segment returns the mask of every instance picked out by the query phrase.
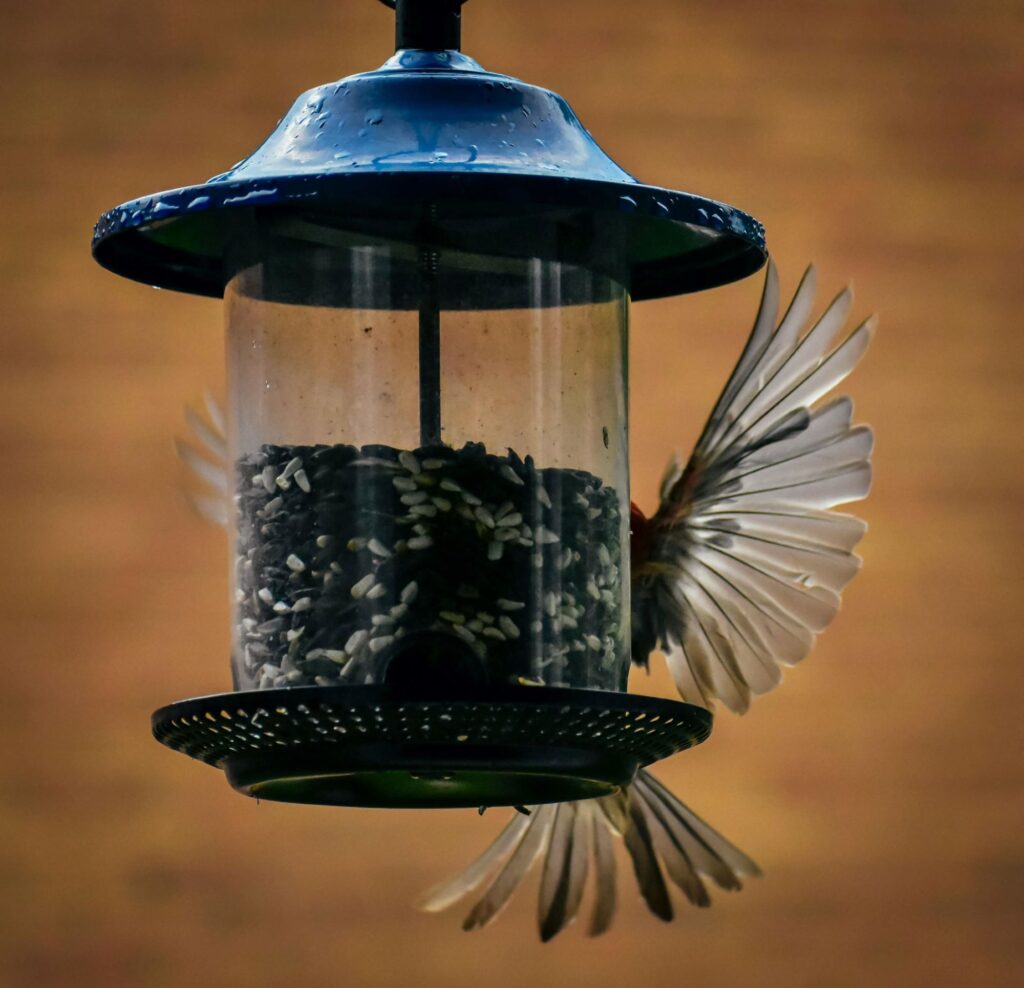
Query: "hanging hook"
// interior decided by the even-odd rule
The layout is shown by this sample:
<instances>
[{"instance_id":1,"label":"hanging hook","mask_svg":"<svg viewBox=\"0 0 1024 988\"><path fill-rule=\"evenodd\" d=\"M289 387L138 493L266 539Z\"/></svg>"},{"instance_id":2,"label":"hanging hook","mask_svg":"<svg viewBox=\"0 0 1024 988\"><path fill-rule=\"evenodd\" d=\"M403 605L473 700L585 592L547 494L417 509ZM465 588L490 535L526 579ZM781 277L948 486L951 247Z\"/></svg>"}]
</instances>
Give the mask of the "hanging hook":
<instances>
[{"instance_id":1,"label":"hanging hook","mask_svg":"<svg viewBox=\"0 0 1024 988\"><path fill-rule=\"evenodd\" d=\"M383 4L396 11L396 49L459 50L461 42L461 7L467 0L379 0Z\"/></svg>"}]
</instances>

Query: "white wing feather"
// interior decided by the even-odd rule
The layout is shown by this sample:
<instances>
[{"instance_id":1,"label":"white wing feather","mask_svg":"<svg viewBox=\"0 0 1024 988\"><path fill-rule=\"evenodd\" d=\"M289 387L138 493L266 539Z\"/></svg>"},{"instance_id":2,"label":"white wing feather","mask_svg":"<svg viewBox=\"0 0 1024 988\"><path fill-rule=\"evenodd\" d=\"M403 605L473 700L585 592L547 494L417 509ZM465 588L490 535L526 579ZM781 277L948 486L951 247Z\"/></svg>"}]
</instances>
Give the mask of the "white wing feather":
<instances>
[{"instance_id":1,"label":"white wing feather","mask_svg":"<svg viewBox=\"0 0 1024 988\"><path fill-rule=\"evenodd\" d=\"M208 420L204 419L195 409L186 406L184 416L189 429L188 441L176 438L174 444L178 456L187 469L188 482L185 486L185 495L190 505L202 519L220 527L226 527L228 522L229 471L227 462L228 454L223 413L216 401L208 391L203 398Z\"/></svg>"},{"instance_id":2,"label":"white wing feather","mask_svg":"<svg viewBox=\"0 0 1024 988\"><path fill-rule=\"evenodd\" d=\"M734 712L745 712L753 696L774 688L781 680L781 667L801 660L839 610L840 593L861 567L853 549L866 529L861 521L828 509L865 497L870 487L873 437L868 427L852 425L852 402L844 397L813 407L854 369L868 346L875 321L869 319L836 344L853 298L845 289L806 332L815 291L813 267L807 271L784 318L773 331L778 303L778 278L770 261L762 300L750 338L685 469L674 457L661 484L661 505L651 521L650 559L633 574L633 659L642 663L660 645L682 698L710 707L718 699Z\"/></svg>"}]
</instances>

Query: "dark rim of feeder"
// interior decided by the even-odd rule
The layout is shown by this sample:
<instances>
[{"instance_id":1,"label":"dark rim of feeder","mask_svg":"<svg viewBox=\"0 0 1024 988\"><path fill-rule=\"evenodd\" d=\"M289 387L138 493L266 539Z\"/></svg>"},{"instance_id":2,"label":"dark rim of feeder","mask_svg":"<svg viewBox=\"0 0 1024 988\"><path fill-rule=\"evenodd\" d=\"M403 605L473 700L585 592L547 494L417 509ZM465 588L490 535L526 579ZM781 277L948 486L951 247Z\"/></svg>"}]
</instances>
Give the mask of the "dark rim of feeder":
<instances>
[{"instance_id":1,"label":"dark rim of feeder","mask_svg":"<svg viewBox=\"0 0 1024 988\"><path fill-rule=\"evenodd\" d=\"M118 274L160 287L220 297L226 280L225 250L256 215L283 210L314 217L370 238L410 242L422 240L422 214L426 205L438 235L433 247L494 253L496 222L546 229L543 243L512 236L504 248L517 256L551 256L550 230L558 231L555 259L583 262L594 245L615 256L612 265L636 301L700 290L737 280L759 270L766 257L764 229L756 219L732 206L692 194L639 183L602 151L560 95L489 71L459 51L459 0L398 0L396 34L399 50L381 68L312 89L300 97L260 148L227 171L201 184L141 197L102 214L95 228L92 253L100 264Z\"/></svg>"},{"instance_id":2,"label":"dark rim of feeder","mask_svg":"<svg viewBox=\"0 0 1024 988\"><path fill-rule=\"evenodd\" d=\"M658 698L585 689L509 687L473 691L471 703L459 697L427 696L386 686L289 688L221 694L183 701L158 709L152 717L153 735L164 745L224 770L231 787L247 795L273 801L383 807L453 807L533 804L604 796L630 783L639 768L703 742L711 733L712 715L702 707Z\"/></svg>"}]
</instances>

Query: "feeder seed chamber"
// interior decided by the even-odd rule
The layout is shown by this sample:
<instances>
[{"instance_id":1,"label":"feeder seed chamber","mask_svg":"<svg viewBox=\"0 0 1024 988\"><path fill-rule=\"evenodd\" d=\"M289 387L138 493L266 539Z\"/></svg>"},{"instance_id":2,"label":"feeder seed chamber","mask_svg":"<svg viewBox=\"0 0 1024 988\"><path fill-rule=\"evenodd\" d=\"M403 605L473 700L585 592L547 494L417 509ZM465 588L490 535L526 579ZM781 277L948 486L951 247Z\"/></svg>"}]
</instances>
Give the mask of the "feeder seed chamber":
<instances>
[{"instance_id":1,"label":"feeder seed chamber","mask_svg":"<svg viewBox=\"0 0 1024 988\"><path fill-rule=\"evenodd\" d=\"M379 69L315 88L300 97L259 150L209 182L128 202L99 218L92 249L101 266L146 284L225 299L231 504L232 692L174 703L153 714L153 733L165 745L223 769L233 787L251 796L293 802L400 807L514 805L601 796L629 783L638 768L706 739L712 720L699 706L628 694L630 604L627 342L629 302L711 288L751 274L765 261L763 229L752 217L719 202L638 183L600 150L561 96L483 68L459 50L461 4L452 0L397 0L396 53Z\"/></svg>"}]
</instances>

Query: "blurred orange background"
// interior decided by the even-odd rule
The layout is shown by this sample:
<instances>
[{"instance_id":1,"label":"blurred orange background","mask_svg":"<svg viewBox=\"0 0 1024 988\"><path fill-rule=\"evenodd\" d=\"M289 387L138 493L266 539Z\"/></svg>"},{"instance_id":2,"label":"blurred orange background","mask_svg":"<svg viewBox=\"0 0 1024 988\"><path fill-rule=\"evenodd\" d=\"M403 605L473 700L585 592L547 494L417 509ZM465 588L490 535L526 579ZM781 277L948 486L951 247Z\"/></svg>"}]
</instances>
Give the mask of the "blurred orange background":
<instances>
[{"instance_id":1,"label":"blurred orange background","mask_svg":"<svg viewBox=\"0 0 1024 988\"><path fill-rule=\"evenodd\" d=\"M121 282L90 262L89 232L100 211L133 196L206 178L253 149L302 89L382 62L391 51L391 15L374 1L57 1L6 8L1 57L0 430L3 446L3 633L0 984L15 986L390 986L573 985L1000 986L1024 983L1024 830L1021 612L1024 252L1021 238L1024 9L1019 2L809 2L476 0L466 8L465 49L485 65L562 92L609 153L644 180L724 198L763 220L788 293L813 259L829 292L856 276L856 313L881 312L880 337L849 387L878 435L876 491L866 505L865 571L810 660L743 719L722 713L710 743L661 767L661 778L761 863L767 877L665 927L646 914L624 869L621 914L610 936L591 942L575 927L544 948L536 941L532 887L484 934L463 935L457 914L423 916L410 907L415 895L488 843L505 811L389 812L259 805L231 793L220 774L163 749L148 737L149 711L171 699L229 688L224 542L184 508L171 441L184 405L223 377L220 304ZM634 492L647 508L670 448L689 448L750 327L761 277L709 293L636 306L632 347ZM672 695L661 671L633 687Z\"/></svg>"}]
</instances>

